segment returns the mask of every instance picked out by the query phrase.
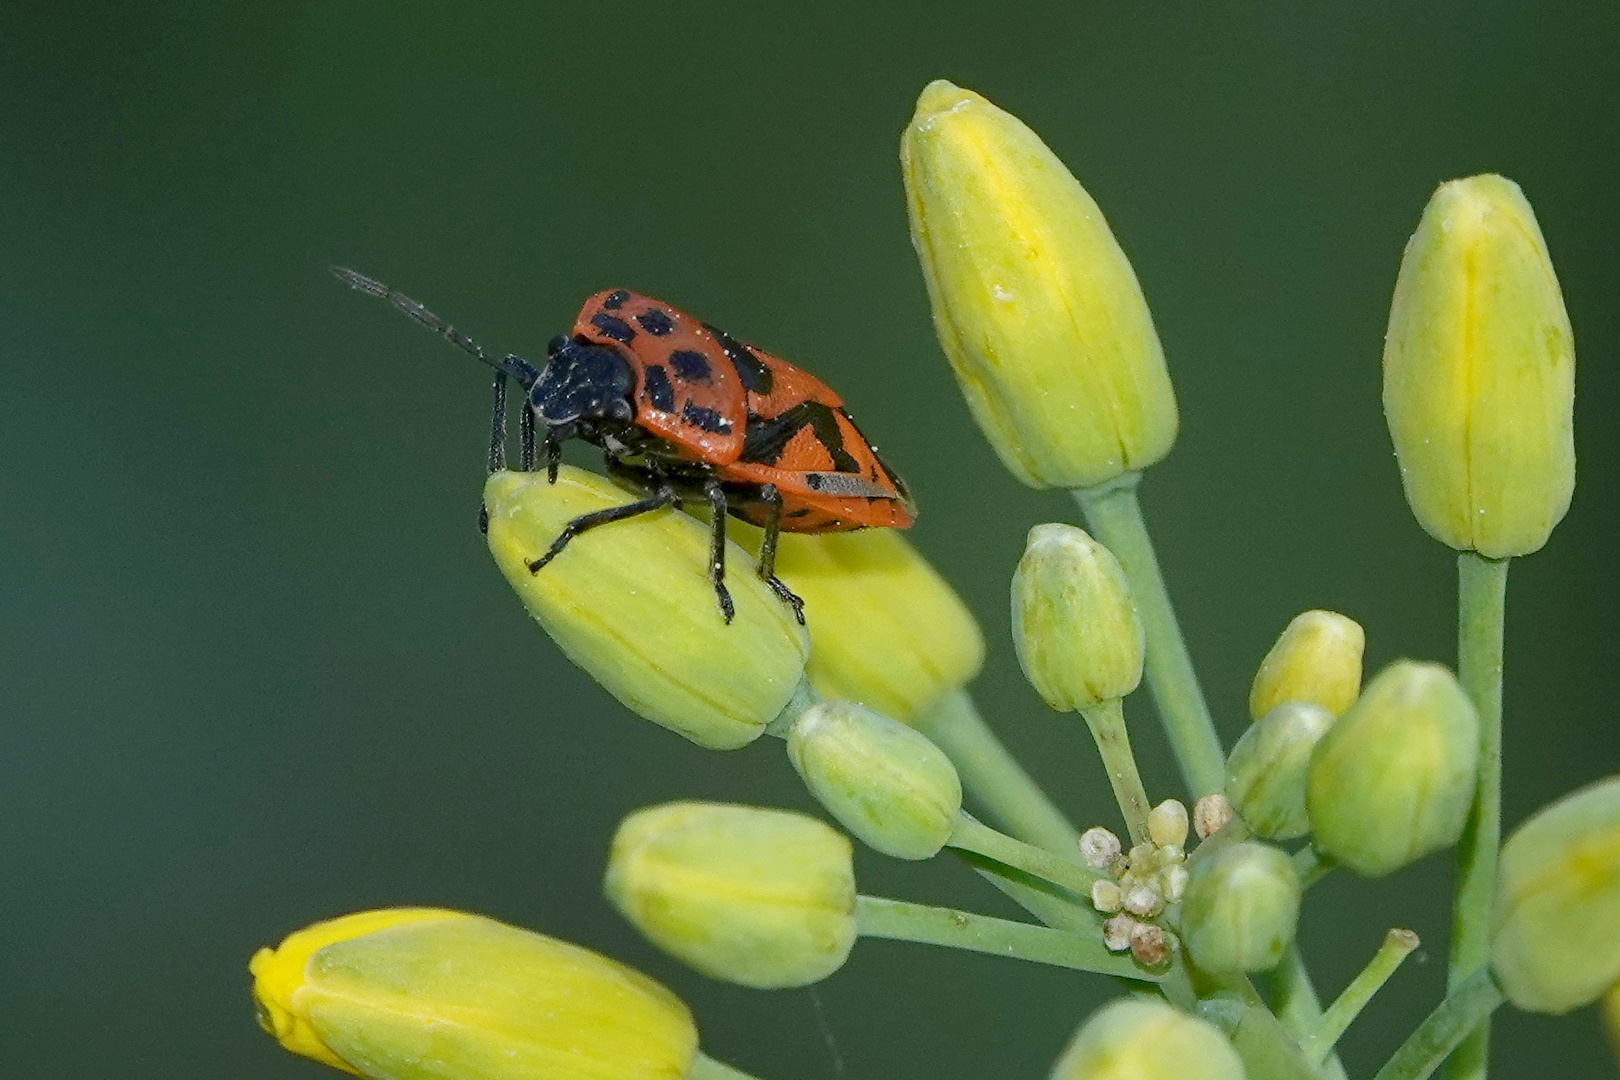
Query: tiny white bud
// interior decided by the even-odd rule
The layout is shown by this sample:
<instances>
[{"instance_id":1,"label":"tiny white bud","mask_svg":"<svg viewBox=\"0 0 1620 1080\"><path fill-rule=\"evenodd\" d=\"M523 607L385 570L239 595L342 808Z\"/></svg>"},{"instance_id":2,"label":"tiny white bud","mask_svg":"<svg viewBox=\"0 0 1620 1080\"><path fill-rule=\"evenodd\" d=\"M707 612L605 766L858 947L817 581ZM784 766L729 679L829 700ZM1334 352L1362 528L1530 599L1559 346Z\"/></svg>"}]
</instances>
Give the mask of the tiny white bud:
<instances>
[{"instance_id":1,"label":"tiny white bud","mask_svg":"<svg viewBox=\"0 0 1620 1080\"><path fill-rule=\"evenodd\" d=\"M1126 911L1140 917L1151 917L1163 909L1163 899L1157 890L1146 884L1139 884L1132 887L1124 896L1123 905Z\"/></svg>"},{"instance_id":2,"label":"tiny white bud","mask_svg":"<svg viewBox=\"0 0 1620 1080\"><path fill-rule=\"evenodd\" d=\"M1137 962L1147 967L1157 967L1168 961L1173 948L1173 939L1161 928L1155 924L1139 923L1131 930L1130 943L1130 951Z\"/></svg>"},{"instance_id":3,"label":"tiny white bud","mask_svg":"<svg viewBox=\"0 0 1620 1080\"><path fill-rule=\"evenodd\" d=\"M1131 916L1122 914L1106 920L1103 925L1103 938L1106 948L1112 952L1123 952L1131 947L1133 932L1139 925Z\"/></svg>"},{"instance_id":4,"label":"tiny white bud","mask_svg":"<svg viewBox=\"0 0 1620 1080\"><path fill-rule=\"evenodd\" d=\"M1172 903L1179 902L1183 897L1189 878L1189 872L1185 865L1175 865L1161 872L1162 892L1167 902Z\"/></svg>"},{"instance_id":5,"label":"tiny white bud","mask_svg":"<svg viewBox=\"0 0 1620 1080\"><path fill-rule=\"evenodd\" d=\"M1079 844L1081 855L1089 867L1100 871L1113 872L1112 866L1122 851L1122 845L1117 836L1107 829L1099 826L1088 829L1080 836Z\"/></svg>"},{"instance_id":6,"label":"tiny white bud","mask_svg":"<svg viewBox=\"0 0 1620 1080\"><path fill-rule=\"evenodd\" d=\"M1120 912L1123 902L1123 892L1116 882L1104 879L1093 882L1091 893L1091 898L1094 908L1101 913L1111 914Z\"/></svg>"},{"instance_id":7,"label":"tiny white bud","mask_svg":"<svg viewBox=\"0 0 1620 1080\"><path fill-rule=\"evenodd\" d=\"M1184 844L1188 834L1189 816L1185 805L1176 799L1167 799L1151 810L1148 817L1149 833L1154 843L1161 847L1179 847Z\"/></svg>"},{"instance_id":8,"label":"tiny white bud","mask_svg":"<svg viewBox=\"0 0 1620 1080\"><path fill-rule=\"evenodd\" d=\"M1202 796L1195 805L1193 813L1193 827L1199 839L1207 839L1227 824L1234 815L1233 807L1227 797L1219 793Z\"/></svg>"},{"instance_id":9,"label":"tiny white bud","mask_svg":"<svg viewBox=\"0 0 1620 1080\"><path fill-rule=\"evenodd\" d=\"M1128 853L1128 858L1131 869L1139 875L1146 873L1152 873L1155 847L1150 843L1143 843L1133 846Z\"/></svg>"}]
</instances>

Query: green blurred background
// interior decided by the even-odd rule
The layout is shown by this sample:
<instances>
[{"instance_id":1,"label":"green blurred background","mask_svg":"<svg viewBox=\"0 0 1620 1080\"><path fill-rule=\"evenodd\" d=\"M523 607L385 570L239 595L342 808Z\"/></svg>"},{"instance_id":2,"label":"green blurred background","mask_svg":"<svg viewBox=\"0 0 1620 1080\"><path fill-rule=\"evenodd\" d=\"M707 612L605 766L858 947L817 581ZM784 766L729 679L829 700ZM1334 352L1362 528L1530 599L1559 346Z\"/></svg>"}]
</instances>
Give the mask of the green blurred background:
<instances>
[{"instance_id":1,"label":"green blurred background","mask_svg":"<svg viewBox=\"0 0 1620 1080\"><path fill-rule=\"evenodd\" d=\"M1506 822L1620 765L1616 733L1617 346L1620 5L1167 3L701 5L512 3L12 4L0 22L0 321L5 339L0 471L0 1067L7 1077L318 1077L254 1028L243 965L251 949L313 919L371 905L432 902L487 912L613 953L666 981L695 1008L709 1051L772 1080L823 1078L848 1077L1041 1077L1079 1019L1114 991L1103 979L872 941L836 977L809 992L748 993L681 970L642 941L598 899L605 842L627 808L683 795L807 807L776 742L708 754L630 715L561 658L496 574L475 530L488 374L380 304L349 294L324 271L341 261L407 290L492 347L538 355L589 292L618 283L668 299L812 368L846 395L924 507L913 539L968 597L992 644L978 696L1012 745L1082 823L1111 819L1106 783L1079 723L1047 713L1019 676L1009 646L1006 583L1030 524L1075 516L1065 496L1016 487L974 430L936 348L905 226L895 145L919 88L937 76L977 89L1040 131L1104 207L1152 302L1183 408L1183 437L1142 493L1192 648L1228 740L1240 729L1251 670L1292 613L1328 605L1367 625L1370 661L1453 656L1453 559L1406 512L1378 405L1380 341L1400 249L1437 181L1492 169L1519 180L1537 209L1565 289L1580 355L1576 502L1546 549L1513 569L1508 632ZM1311 895L1302 936L1323 988L1336 993L1390 925L1412 925L1428 942L1348 1037L1351 1073L1368 1075L1440 993L1449 868L1443 855L1380 883L1335 876ZM1561 1021L1504 1014L1497 1044L1501 1076L1614 1074L1591 1010ZM917 867L861 855L866 891L1003 912L1000 900L949 859ZM1176 791L1147 703L1132 701L1150 788Z\"/></svg>"}]
</instances>

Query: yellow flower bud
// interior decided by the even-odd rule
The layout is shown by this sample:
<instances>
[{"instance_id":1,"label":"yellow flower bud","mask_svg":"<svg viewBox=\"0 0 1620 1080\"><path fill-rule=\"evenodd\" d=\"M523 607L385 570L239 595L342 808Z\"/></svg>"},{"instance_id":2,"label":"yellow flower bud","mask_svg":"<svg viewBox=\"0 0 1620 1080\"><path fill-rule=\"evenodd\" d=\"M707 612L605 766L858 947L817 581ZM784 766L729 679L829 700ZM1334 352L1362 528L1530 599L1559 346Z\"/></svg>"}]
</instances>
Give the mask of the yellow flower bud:
<instances>
[{"instance_id":1,"label":"yellow flower bud","mask_svg":"<svg viewBox=\"0 0 1620 1080\"><path fill-rule=\"evenodd\" d=\"M1184 894L1181 922L1182 937L1194 961L1207 971L1224 973L1264 971L1275 966L1294 937L1302 889L1288 856L1276 848L1246 841L1222 849L1207 858L1196 860Z\"/></svg>"},{"instance_id":2,"label":"yellow flower bud","mask_svg":"<svg viewBox=\"0 0 1620 1080\"><path fill-rule=\"evenodd\" d=\"M756 739L792 698L802 679L810 640L789 609L758 579L745 552L732 546L727 581L737 612L730 626L720 618L707 576L709 537L706 527L677 511L663 511L585 532L537 574L526 564L544 554L571 518L628 502L625 492L598 475L564 466L555 485L542 473L497 472L487 482L488 542L496 561L524 604L569 657L624 704L649 719L711 749L736 749Z\"/></svg>"},{"instance_id":3,"label":"yellow flower bud","mask_svg":"<svg viewBox=\"0 0 1620 1080\"><path fill-rule=\"evenodd\" d=\"M650 940L698 970L713 977L758 988L801 986L821 980L842 966L856 938L855 891L851 842L825 824L798 813L731 805L679 801L638 811L623 821L613 841L605 883L607 899Z\"/></svg>"},{"instance_id":4,"label":"yellow flower bud","mask_svg":"<svg viewBox=\"0 0 1620 1080\"><path fill-rule=\"evenodd\" d=\"M964 686L978 674L984 659L984 640L975 619L951 587L896 529L868 529L842 533L781 535L776 564L777 576L803 599L812 641L806 675L822 697L858 702L906 724L946 694ZM757 553L761 532L745 526L741 531L744 546Z\"/></svg>"},{"instance_id":5,"label":"yellow flower bud","mask_svg":"<svg viewBox=\"0 0 1620 1080\"><path fill-rule=\"evenodd\" d=\"M1314 748L1307 776L1307 808L1317 847L1360 874L1374 877L1388 874L1427 854L1457 842L1473 799L1478 759L1478 721L1473 706L1452 673L1439 665L1402 660L1390 664L1370 683L1355 705L1334 723Z\"/></svg>"},{"instance_id":6,"label":"yellow flower bud","mask_svg":"<svg viewBox=\"0 0 1620 1080\"><path fill-rule=\"evenodd\" d=\"M1516 830L1502 849L1498 873L1492 965L1504 994L1519 1009L1558 1014L1586 1005L1620 981L1620 776L1587 786L1541 810Z\"/></svg>"},{"instance_id":7,"label":"yellow flower bud","mask_svg":"<svg viewBox=\"0 0 1620 1080\"><path fill-rule=\"evenodd\" d=\"M1085 487L1152 464L1169 452L1178 428L1176 405L1157 336L1137 278L1095 203L1050 149L1025 124L972 92L939 80L925 87L900 148L913 242L921 262L939 339L977 422L1010 472L1035 487Z\"/></svg>"},{"instance_id":8,"label":"yellow flower bud","mask_svg":"<svg viewBox=\"0 0 1620 1080\"><path fill-rule=\"evenodd\" d=\"M1051 1080L1245 1080L1243 1064L1225 1037L1214 1025L1151 998L1134 997L1116 1000L1098 1011L1081 1027L1052 1071Z\"/></svg>"},{"instance_id":9,"label":"yellow flower bud","mask_svg":"<svg viewBox=\"0 0 1620 1080\"><path fill-rule=\"evenodd\" d=\"M1032 528L1012 582L1012 625L1017 657L1030 683L1052 708L1062 711L1084 710L1125 696L1136 688L1142 676L1145 645L1144 632L1123 572L1113 555L1079 528L1062 524L1045 524Z\"/></svg>"},{"instance_id":10,"label":"yellow flower bud","mask_svg":"<svg viewBox=\"0 0 1620 1080\"><path fill-rule=\"evenodd\" d=\"M1546 245L1531 207L1516 184L1498 175L1482 175L1443 184L1431 199L1405 251L1395 289L1384 355L1384 405L1409 503L1424 530L1451 547L1499 559L1540 549L1571 503L1575 468L1572 429L1575 363L1572 331Z\"/></svg>"},{"instance_id":11,"label":"yellow flower bud","mask_svg":"<svg viewBox=\"0 0 1620 1080\"><path fill-rule=\"evenodd\" d=\"M956 824L962 797L959 775L948 757L924 735L894 720L849 702L820 703L798 716L788 735L788 751L794 766L816 798L843 825L879 852L902 859L927 859L941 850Z\"/></svg>"},{"instance_id":12,"label":"yellow flower bud","mask_svg":"<svg viewBox=\"0 0 1620 1080\"><path fill-rule=\"evenodd\" d=\"M1266 655L1253 681L1249 702L1251 717L1257 720L1284 702L1307 702L1321 707L1333 716L1342 715L1355 701L1360 689L1365 636L1362 627L1351 618L1329 611L1311 610L1294 617Z\"/></svg>"},{"instance_id":13,"label":"yellow flower bud","mask_svg":"<svg viewBox=\"0 0 1620 1080\"><path fill-rule=\"evenodd\" d=\"M421 908L369 911L319 923L289 936L277 949L260 949L250 963L261 1023L286 1049L372 1080L529 1080L534 1077L589 1077L593 1080L680 1080L697 1054L697 1034L689 1011L670 991L635 971L583 948L476 916Z\"/></svg>"},{"instance_id":14,"label":"yellow flower bud","mask_svg":"<svg viewBox=\"0 0 1620 1080\"><path fill-rule=\"evenodd\" d=\"M1322 707L1302 701L1291 701L1278 705L1254 723L1232 749L1227 761L1226 793L1233 807L1256 834L1272 840L1294 839L1305 835L1310 827L1306 806L1306 778L1313 749L1335 720L1332 714Z\"/></svg>"}]
</instances>

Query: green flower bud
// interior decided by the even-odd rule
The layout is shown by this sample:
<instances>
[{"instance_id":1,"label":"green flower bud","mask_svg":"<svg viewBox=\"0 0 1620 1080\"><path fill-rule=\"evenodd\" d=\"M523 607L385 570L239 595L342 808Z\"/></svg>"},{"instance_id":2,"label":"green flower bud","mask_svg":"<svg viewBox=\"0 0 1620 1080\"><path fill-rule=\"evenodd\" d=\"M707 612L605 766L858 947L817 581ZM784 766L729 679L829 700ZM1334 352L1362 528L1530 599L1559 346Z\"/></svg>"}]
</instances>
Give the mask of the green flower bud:
<instances>
[{"instance_id":1,"label":"green flower bud","mask_svg":"<svg viewBox=\"0 0 1620 1080\"><path fill-rule=\"evenodd\" d=\"M733 805L677 802L641 810L624 819L613 841L605 883L606 898L642 933L671 954L711 977L759 988L796 987L822 980L842 966L856 938L855 893L851 842L825 824L797 813Z\"/></svg>"},{"instance_id":2,"label":"green flower bud","mask_svg":"<svg viewBox=\"0 0 1620 1080\"><path fill-rule=\"evenodd\" d=\"M800 715L788 735L788 750L792 763L814 796L841 824L878 851L901 859L927 859L938 852L952 833L961 806L962 792L957 771L947 756L924 735L902 724L847 701L818 704Z\"/></svg>"},{"instance_id":3,"label":"green flower bud","mask_svg":"<svg viewBox=\"0 0 1620 1080\"><path fill-rule=\"evenodd\" d=\"M906 724L946 694L964 686L978 674L984 659L984 639L970 611L948 584L896 529L868 529L842 533L782 535L777 552L776 574L805 601L812 642L806 674L823 698L856 701ZM757 552L761 533L745 526L739 529L745 546Z\"/></svg>"},{"instance_id":4,"label":"green flower bud","mask_svg":"<svg viewBox=\"0 0 1620 1080\"><path fill-rule=\"evenodd\" d=\"M1501 851L1495 905L1496 924L1491 959L1497 980L1508 999L1523 1010L1559 1014L1590 1003L1620 981L1620 776L1587 786L1536 813L1509 838Z\"/></svg>"},{"instance_id":5,"label":"green flower bud","mask_svg":"<svg viewBox=\"0 0 1620 1080\"><path fill-rule=\"evenodd\" d=\"M1202 969L1221 973L1264 971L1274 967L1294 937L1302 889L1288 856L1274 847L1246 841L1225 848L1204 859L1195 860L1183 900L1181 928L1183 939L1192 958Z\"/></svg>"},{"instance_id":6,"label":"green flower bud","mask_svg":"<svg viewBox=\"0 0 1620 1080\"><path fill-rule=\"evenodd\" d=\"M1451 672L1439 665L1400 660L1388 666L1370 683L1355 705L1321 738L1313 752L1307 775L1307 812L1318 848L1364 876L1383 876L1458 840L1473 798L1478 755L1478 723L1473 706Z\"/></svg>"},{"instance_id":7,"label":"green flower bud","mask_svg":"<svg viewBox=\"0 0 1620 1080\"><path fill-rule=\"evenodd\" d=\"M1263 660L1252 684L1249 704L1252 718L1257 720L1284 702L1307 702L1319 706L1335 717L1341 715L1355 702L1360 690L1365 636L1362 627L1351 618L1329 611L1311 610L1294 617Z\"/></svg>"},{"instance_id":8,"label":"green flower bud","mask_svg":"<svg viewBox=\"0 0 1620 1080\"><path fill-rule=\"evenodd\" d=\"M1141 680L1145 647L1144 633L1124 573L1112 554L1079 528L1063 524L1045 524L1032 528L1012 582L1012 627L1018 660L1029 681L1052 708L1061 711L1084 710L1122 697L1134 690Z\"/></svg>"},{"instance_id":9,"label":"green flower bud","mask_svg":"<svg viewBox=\"0 0 1620 1080\"><path fill-rule=\"evenodd\" d=\"M542 473L497 472L485 488L489 549L524 604L569 657L624 704L649 719L711 749L735 749L755 740L790 701L802 680L810 640L788 609L753 572L746 554L732 546L727 581L737 612L730 626L721 619L707 577L709 530L684 514L668 510L590 531L577 539L537 574L526 565L546 552L568 521L579 515L628 502L624 492L600 476L565 466L554 485Z\"/></svg>"},{"instance_id":10,"label":"green flower bud","mask_svg":"<svg viewBox=\"0 0 1620 1080\"><path fill-rule=\"evenodd\" d=\"M1501 176L1483 175L1440 185L1406 248L1395 289L1385 347L1383 401L1409 504L1424 530L1451 547L1497 558L1528 554L1542 546L1571 503L1575 468L1572 429L1575 363L1572 332L1554 270L1534 213L1517 185Z\"/></svg>"},{"instance_id":11,"label":"green flower bud","mask_svg":"<svg viewBox=\"0 0 1620 1080\"><path fill-rule=\"evenodd\" d=\"M1098 1011L1081 1027L1051 1073L1051 1080L1245 1080L1244 1067L1224 1035L1214 1025L1151 998L1135 997L1116 1000Z\"/></svg>"},{"instance_id":12,"label":"green flower bud","mask_svg":"<svg viewBox=\"0 0 1620 1080\"><path fill-rule=\"evenodd\" d=\"M260 949L250 963L261 1023L286 1049L372 1080L531 1080L537 1076L594 1080L680 1080L697 1054L697 1034L689 1011L671 992L637 972L580 947L479 917L437 909L396 909L360 913L317 924L289 936L277 949Z\"/></svg>"},{"instance_id":13,"label":"green flower bud","mask_svg":"<svg viewBox=\"0 0 1620 1080\"><path fill-rule=\"evenodd\" d=\"M1272 840L1295 839L1309 833L1310 825L1306 807L1306 779L1313 748L1334 723L1333 714L1321 707L1300 700L1278 705L1251 726L1232 749L1227 761L1226 793L1236 811L1256 834Z\"/></svg>"},{"instance_id":14,"label":"green flower bud","mask_svg":"<svg viewBox=\"0 0 1620 1080\"><path fill-rule=\"evenodd\" d=\"M1010 472L1035 487L1084 488L1152 464L1169 452L1178 428L1176 405L1159 342L1137 279L1096 204L1048 147L1026 125L972 92L939 80L924 88L900 148L913 242L921 262L940 342L977 422Z\"/></svg>"}]
</instances>

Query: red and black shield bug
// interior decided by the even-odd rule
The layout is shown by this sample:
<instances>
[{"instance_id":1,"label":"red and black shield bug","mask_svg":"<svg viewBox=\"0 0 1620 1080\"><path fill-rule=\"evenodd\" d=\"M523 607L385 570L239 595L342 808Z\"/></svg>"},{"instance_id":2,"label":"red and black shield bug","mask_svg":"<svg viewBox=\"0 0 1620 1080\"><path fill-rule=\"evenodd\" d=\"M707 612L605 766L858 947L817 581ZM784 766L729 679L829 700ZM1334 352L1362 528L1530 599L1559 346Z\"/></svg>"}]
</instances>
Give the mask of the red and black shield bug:
<instances>
[{"instance_id":1,"label":"red and black shield bug","mask_svg":"<svg viewBox=\"0 0 1620 1080\"><path fill-rule=\"evenodd\" d=\"M505 466L505 395L507 378L515 379L527 394L522 417L522 467L527 472L537 464L536 433L554 482L564 439L580 438L602 448L609 474L625 479L647 495L639 501L578 517L565 527L547 551L527 565L537 573L578 535L592 528L684 502L705 502L712 512L710 575L724 619L730 623L734 607L724 581L726 517L734 516L764 528L757 573L803 622L802 601L773 574L779 532L829 532L871 527L909 527L916 511L905 486L860 433L838 395L806 371L656 300L621 289L606 290L585 300L571 333L551 340L545 365L537 367L514 353L496 360L469 338L410 298L352 270L334 267L332 272L351 287L383 299L496 370L488 468L492 472Z\"/></svg>"}]
</instances>

